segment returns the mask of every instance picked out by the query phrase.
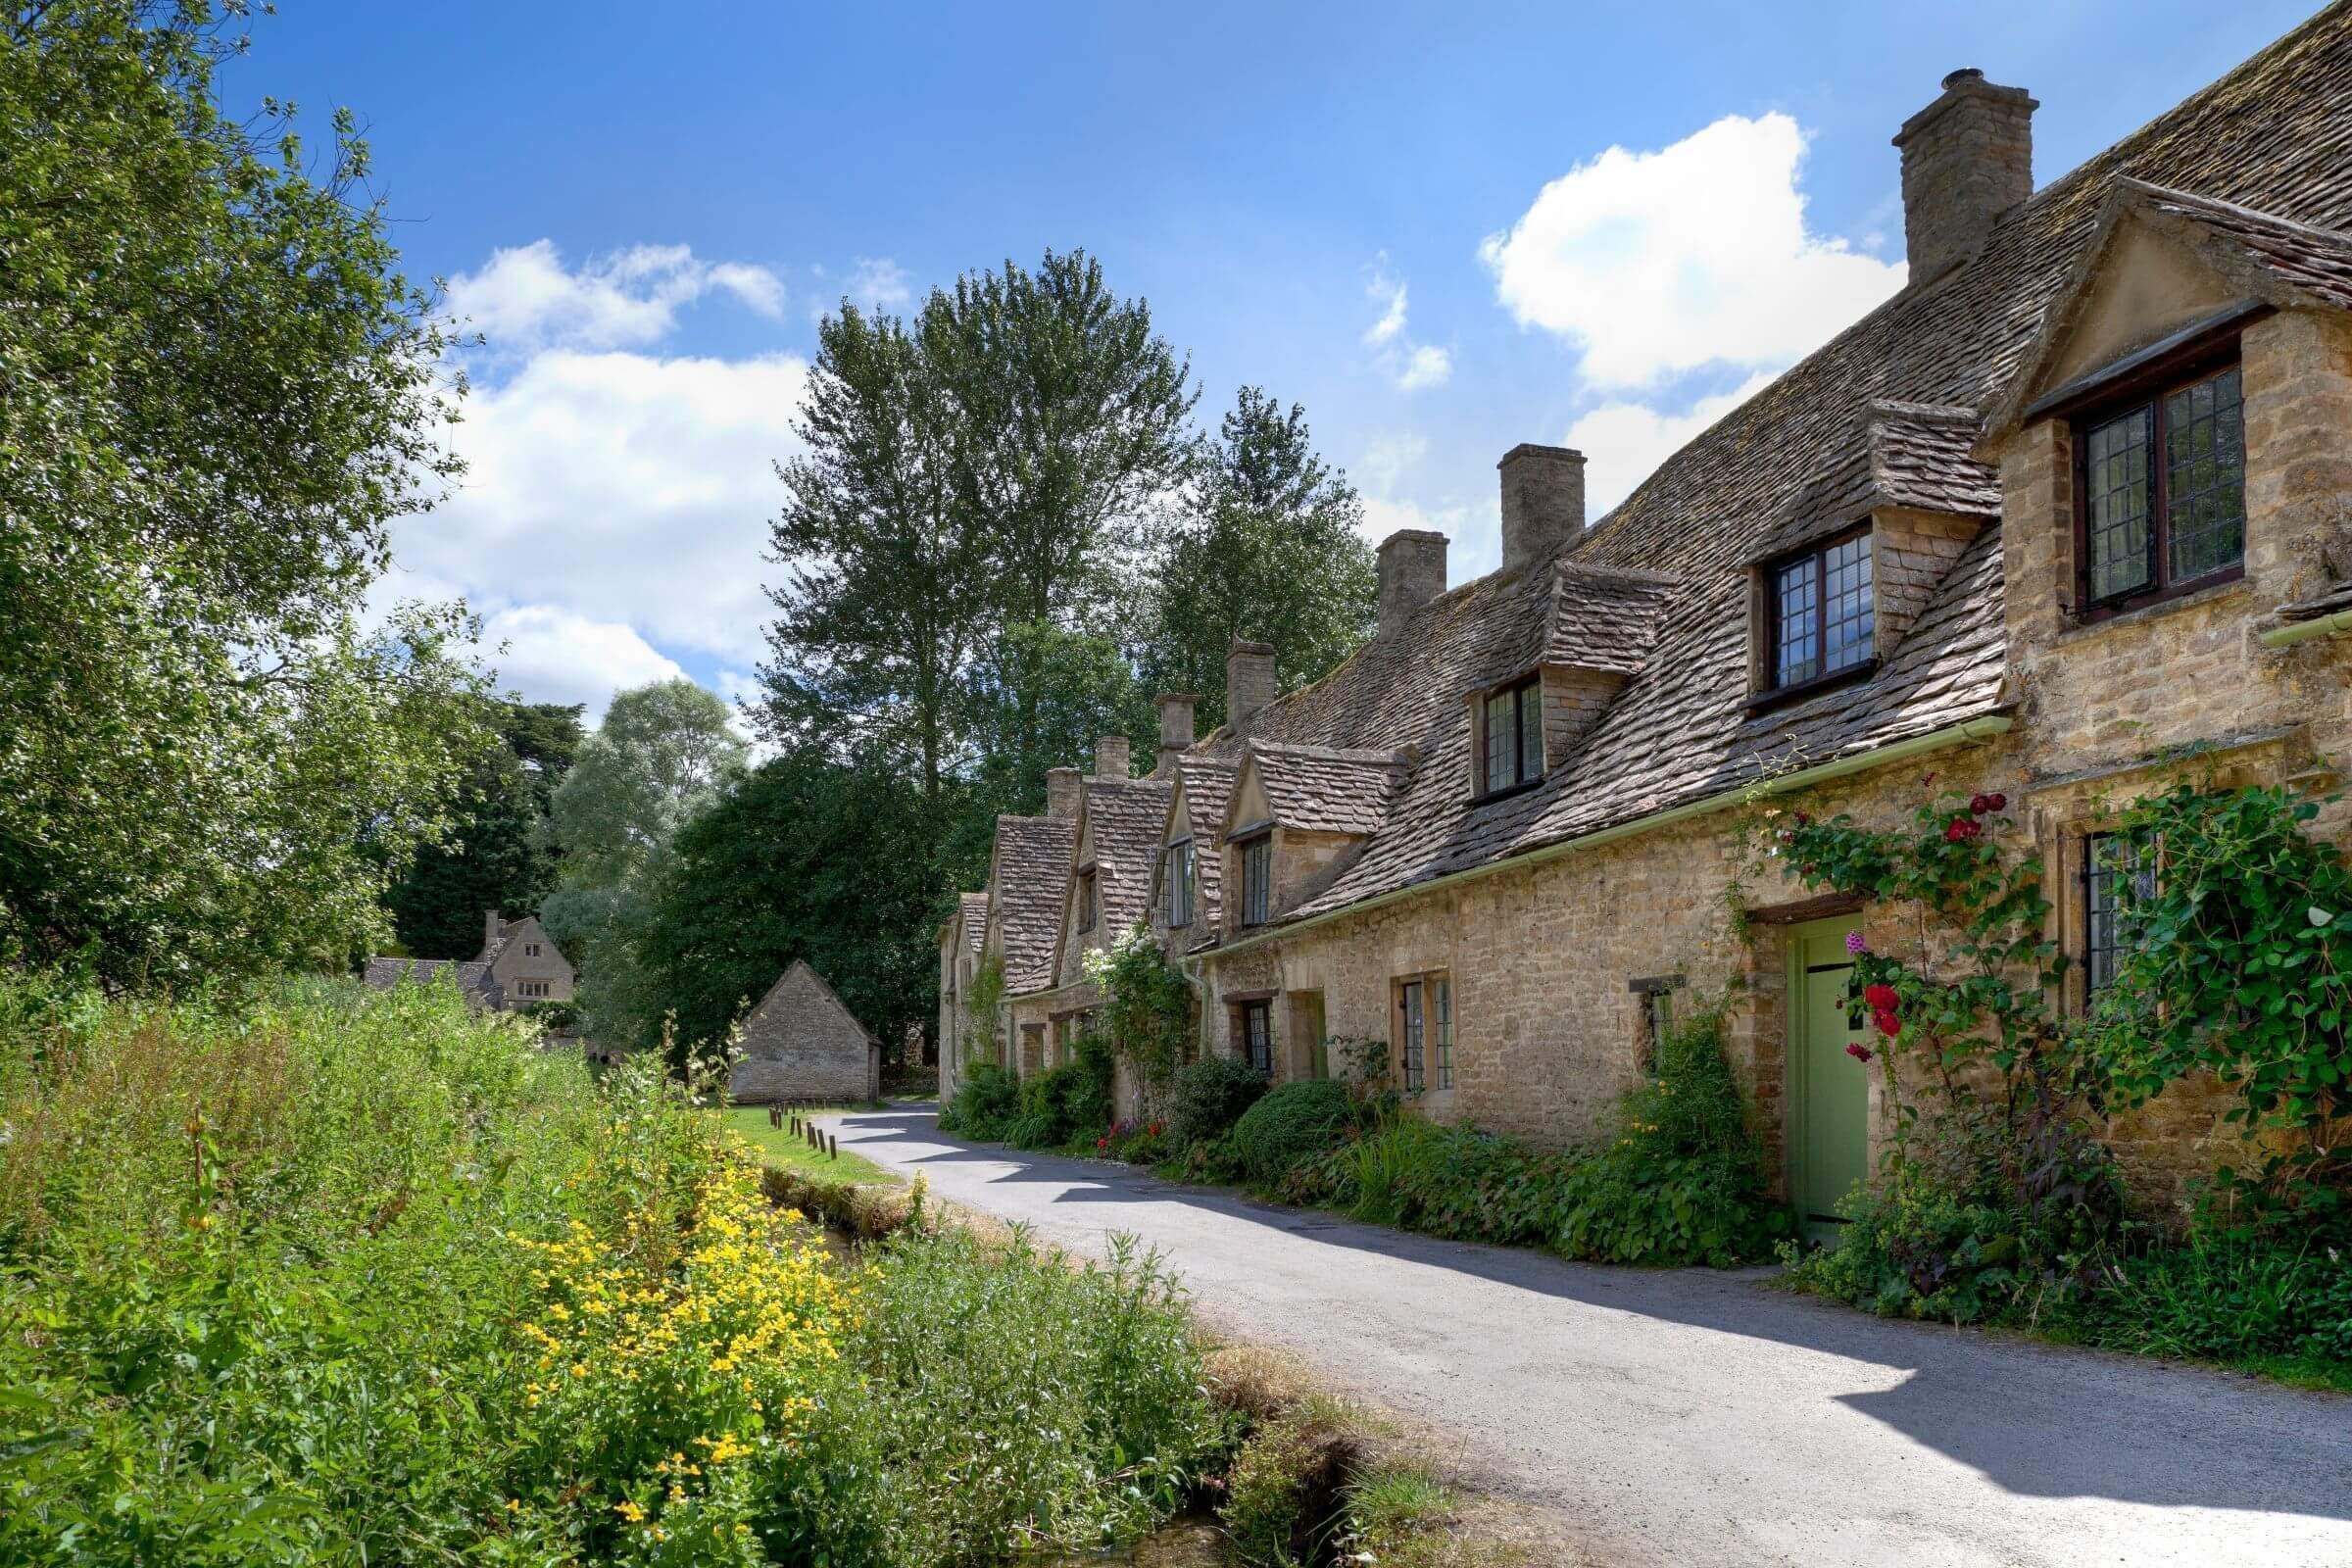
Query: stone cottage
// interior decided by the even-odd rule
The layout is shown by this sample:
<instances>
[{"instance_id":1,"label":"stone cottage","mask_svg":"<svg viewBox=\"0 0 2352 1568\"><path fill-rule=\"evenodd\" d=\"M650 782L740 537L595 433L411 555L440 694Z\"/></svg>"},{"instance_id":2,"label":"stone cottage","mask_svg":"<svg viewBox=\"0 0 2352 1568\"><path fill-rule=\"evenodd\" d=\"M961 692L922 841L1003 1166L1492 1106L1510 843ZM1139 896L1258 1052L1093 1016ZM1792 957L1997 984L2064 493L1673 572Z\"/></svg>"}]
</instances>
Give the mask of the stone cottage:
<instances>
[{"instance_id":1,"label":"stone cottage","mask_svg":"<svg viewBox=\"0 0 2352 1568\"><path fill-rule=\"evenodd\" d=\"M729 1097L737 1102L867 1102L880 1098L882 1043L854 1016L826 982L804 960L796 960L742 1021L741 1056L729 1070Z\"/></svg>"},{"instance_id":2,"label":"stone cottage","mask_svg":"<svg viewBox=\"0 0 2352 1568\"><path fill-rule=\"evenodd\" d=\"M378 956L368 958L362 973L365 984L386 990L408 979L427 984L447 971L469 1001L491 1009L512 1010L538 1003L564 1003L574 1000L576 973L534 914L509 922L496 909L485 912L484 946L472 960L443 960Z\"/></svg>"},{"instance_id":3,"label":"stone cottage","mask_svg":"<svg viewBox=\"0 0 2352 1568\"><path fill-rule=\"evenodd\" d=\"M940 930L939 1015L937 1025L939 1093L943 1100L952 1099L960 1086L966 1058L978 1040L994 1040L993 1021L974 1023L975 987L981 971L989 902L986 893L960 894L957 908Z\"/></svg>"},{"instance_id":4,"label":"stone cottage","mask_svg":"<svg viewBox=\"0 0 2352 1568\"><path fill-rule=\"evenodd\" d=\"M1340 1041L1373 1040L1425 1111L1557 1146L1592 1136L1680 1005L1729 995L1726 1033L1785 1191L1808 1216L1826 1216L1888 1130L1877 1079L1845 1058L1845 935L1892 951L1909 938L1887 912L1754 874L1740 820L1759 803L1896 826L1936 789L2005 793L1994 832L2044 862L2054 940L2075 959L2063 1004L2080 1007L2116 937L2093 807L2154 787L2169 757L2192 747L2228 780L2321 783L2352 732L2352 8L2336 6L2068 174L2034 188L2031 95L1961 70L1896 134L1910 269L1905 288L1681 449L1609 514L1588 519L1580 452L1523 443L1500 458L1501 566L1449 588L1444 536L1406 530L1380 546L1378 634L1331 675L1277 699L1274 649L1234 645L1227 725L1197 741L1178 723L1157 773L1171 786L1149 903L1152 924L1197 985L1202 1050L1246 1057L1276 1078L1329 1072ZM2159 1193L2213 1165L2235 1141L2217 1097L2184 1085L2109 1132L2134 1182ZM1044 1008L1056 977L1033 955L1004 1011ZM1035 892L1007 880L1002 827L989 914ZM1067 892L1074 866L1046 857L1039 879ZM2341 837L2344 809L2328 807L2317 829Z\"/></svg>"}]
</instances>

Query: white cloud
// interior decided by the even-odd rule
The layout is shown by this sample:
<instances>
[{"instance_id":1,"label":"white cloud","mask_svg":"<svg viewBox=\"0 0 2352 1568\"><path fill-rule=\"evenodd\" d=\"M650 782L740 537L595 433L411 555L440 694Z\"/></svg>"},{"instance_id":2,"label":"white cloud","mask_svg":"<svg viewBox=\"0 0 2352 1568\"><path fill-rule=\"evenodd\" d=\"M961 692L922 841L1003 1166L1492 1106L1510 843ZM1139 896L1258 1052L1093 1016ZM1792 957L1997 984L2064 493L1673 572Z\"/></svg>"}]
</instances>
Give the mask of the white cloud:
<instances>
[{"instance_id":1,"label":"white cloud","mask_svg":"<svg viewBox=\"0 0 2352 1568\"><path fill-rule=\"evenodd\" d=\"M1367 268L1366 296L1381 308L1381 314L1361 338L1365 345L1378 351L1374 361L1399 391L1408 392L1445 385L1451 373L1451 356L1447 349L1417 343L1408 335L1408 285L1389 276L1387 252L1378 253Z\"/></svg>"},{"instance_id":2,"label":"white cloud","mask_svg":"<svg viewBox=\"0 0 2352 1568\"><path fill-rule=\"evenodd\" d=\"M1906 268L1852 250L1840 239L1808 232L1798 179L1806 136L1793 120L1777 112L1755 119L1730 115L1661 151L1636 153L1615 146L1547 184L1509 231L1489 237L1480 253L1495 275L1498 299L1521 322L1559 334L1582 347L1584 377L1596 384L1633 389L1712 363L1779 369L1902 287Z\"/></svg>"},{"instance_id":3,"label":"white cloud","mask_svg":"<svg viewBox=\"0 0 2352 1568\"><path fill-rule=\"evenodd\" d=\"M1413 430L1375 435L1368 444L1357 470L1365 485L1373 492L1385 495L1398 490L1411 470L1427 453L1428 439Z\"/></svg>"},{"instance_id":4,"label":"white cloud","mask_svg":"<svg viewBox=\"0 0 2352 1568\"><path fill-rule=\"evenodd\" d=\"M911 279L907 271L890 258L858 258L852 270L845 291L850 298L868 311L893 311L905 308L912 301Z\"/></svg>"},{"instance_id":5,"label":"white cloud","mask_svg":"<svg viewBox=\"0 0 2352 1568\"><path fill-rule=\"evenodd\" d=\"M1586 480L1589 517L1595 520L1624 498L1667 457L1772 381L1773 372L1758 372L1735 390L1699 400L1683 414L1663 414L1640 403L1618 402L1602 405L1582 416L1568 429L1563 443L1587 454Z\"/></svg>"},{"instance_id":6,"label":"white cloud","mask_svg":"<svg viewBox=\"0 0 2352 1568\"><path fill-rule=\"evenodd\" d=\"M476 605L549 606L587 622L629 626L649 642L743 662L759 656L768 607L760 585L776 571L760 560L781 495L771 465L799 448L790 426L806 388L808 367L795 357L770 356L739 361L550 351L534 358L501 385L475 388L453 441L469 466L456 496L434 511L403 522L394 543L406 570L458 589Z\"/></svg>"},{"instance_id":7,"label":"white cloud","mask_svg":"<svg viewBox=\"0 0 2352 1568\"><path fill-rule=\"evenodd\" d=\"M591 350L650 345L669 334L679 309L713 291L727 294L758 314L772 319L782 315L784 284L769 270L742 262L711 264L695 259L689 247L641 245L591 260L576 270L567 270L554 242L543 238L522 246L498 249L481 270L452 278L448 290L450 314L483 335L493 356L520 356L556 346Z\"/></svg>"},{"instance_id":8,"label":"white cloud","mask_svg":"<svg viewBox=\"0 0 2352 1568\"><path fill-rule=\"evenodd\" d=\"M611 697L619 690L677 677L685 673L677 663L649 645L634 629L624 623L595 620L548 604L512 606L485 614L483 639L488 661L498 672L500 689L520 691L529 701L587 705L587 722L600 722Z\"/></svg>"},{"instance_id":9,"label":"white cloud","mask_svg":"<svg viewBox=\"0 0 2352 1568\"><path fill-rule=\"evenodd\" d=\"M1444 385L1450 376L1451 366L1450 355L1446 350L1429 345L1414 346L1406 357L1402 368L1395 375L1398 390L1409 391Z\"/></svg>"}]
</instances>

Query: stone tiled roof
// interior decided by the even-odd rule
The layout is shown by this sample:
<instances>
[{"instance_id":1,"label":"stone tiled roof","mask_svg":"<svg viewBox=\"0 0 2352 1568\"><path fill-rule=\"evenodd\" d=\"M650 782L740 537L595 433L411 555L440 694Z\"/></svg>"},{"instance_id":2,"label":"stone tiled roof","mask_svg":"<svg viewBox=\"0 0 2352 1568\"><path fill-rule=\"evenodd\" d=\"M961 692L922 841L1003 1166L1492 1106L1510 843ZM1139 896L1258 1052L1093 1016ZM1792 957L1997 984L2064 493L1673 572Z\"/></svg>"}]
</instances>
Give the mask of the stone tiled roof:
<instances>
[{"instance_id":1,"label":"stone tiled roof","mask_svg":"<svg viewBox=\"0 0 2352 1568\"><path fill-rule=\"evenodd\" d=\"M1555 563L1548 640L1544 656L1546 662L1628 674L1640 668L1653 643L1678 580L1670 575L1562 559Z\"/></svg>"},{"instance_id":2,"label":"stone tiled roof","mask_svg":"<svg viewBox=\"0 0 2352 1568\"><path fill-rule=\"evenodd\" d=\"M1060 916L1075 842L1074 823L1061 818L1002 815L997 819L992 911L1001 926L1006 992L1015 995L1047 988L1054 983Z\"/></svg>"},{"instance_id":3,"label":"stone tiled roof","mask_svg":"<svg viewBox=\"0 0 2352 1568\"><path fill-rule=\"evenodd\" d=\"M985 940L985 929L989 904L988 894L984 892L967 892L959 894L958 916L967 953L976 957L982 953Z\"/></svg>"},{"instance_id":4,"label":"stone tiled roof","mask_svg":"<svg viewBox=\"0 0 2352 1568\"><path fill-rule=\"evenodd\" d=\"M433 984L441 978L444 970L450 971L461 992L493 1001L492 992L496 989L490 979L490 964L482 960L449 960L371 956L367 960L363 973L363 982L371 988L390 990L406 979L420 984Z\"/></svg>"},{"instance_id":5,"label":"stone tiled roof","mask_svg":"<svg viewBox=\"0 0 2352 1568\"><path fill-rule=\"evenodd\" d=\"M2251 265L2304 298L2342 308L2352 308L2352 236L2339 228L2315 226L2231 202L2134 180L2119 181L2119 205L2138 205L2154 215L2197 224L2230 245Z\"/></svg>"},{"instance_id":6,"label":"stone tiled roof","mask_svg":"<svg viewBox=\"0 0 2352 1568\"><path fill-rule=\"evenodd\" d=\"M1214 942L1221 914L1222 858L1213 847L1220 842L1222 826L1239 771L1235 757L1195 754L1180 759L1177 774L1186 799L1195 839L1195 878L1200 900L1194 922L1196 948Z\"/></svg>"},{"instance_id":7,"label":"stone tiled roof","mask_svg":"<svg viewBox=\"0 0 2352 1568\"><path fill-rule=\"evenodd\" d=\"M1384 823L1411 763L1402 752L1295 745L1259 739L1249 743L1248 753L1275 823L1286 828L1369 836Z\"/></svg>"},{"instance_id":8,"label":"stone tiled roof","mask_svg":"<svg viewBox=\"0 0 2352 1568\"><path fill-rule=\"evenodd\" d=\"M1871 402L1847 452L1798 488L1775 529L1750 556L1761 561L1837 533L1883 507L1908 509L1991 519L2000 514L2001 492L1997 469L1970 456L1981 418L1972 408L1921 405L1882 399Z\"/></svg>"},{"instance_id":9,"label":"stone tiled roof","mask_svg":"<svg viewBox=\"0 0 2352 1568\"><path fill-rule=\"evenodd\" d=\"M1085 805L1102 924L1107 935L1124 932L1145 916L1149 906L1152 874L1174 789L1173 781L1162 779L1114 780L1097 778L1086 781Z\"/></svg>"},{"instance_id":10,"label":"stone tiled roof","mask_svg":"<svg viewBox=\"0 0 2352 1568\"><path fill-rule=\"evenodd\" d=\"M1611 513L1566 547L1575 564L1661 572L1681 583L1664 595L1655 638L1578 752L1528 793L1471 805L1464 696L1538 662L1556 622L1550 562L1498 572L1438 597L1323 679L1269 706L1252 720L1251 734L1298 745L1410 750L1418 759L1394 809L1358 858L1294 919L1723 793L1788 763L1818 764L2000 711L2006 704L1999 528L1986 528L1959 557L1893 655L1870 680L1756 716L1748 712L1745 566L1807 484L1848 459L1875 403L1985 410L2016 375L2126 178L2268 214L2267 234L2352 225L2352 7L2336 5L2217 82L2000 216L1972 262L1889 300L1684 446ZM1222 731L1203 746L1229 756L1240 742ZM2305 239L2306 258L2333 253Z\"/></svg>"}]
</instances>

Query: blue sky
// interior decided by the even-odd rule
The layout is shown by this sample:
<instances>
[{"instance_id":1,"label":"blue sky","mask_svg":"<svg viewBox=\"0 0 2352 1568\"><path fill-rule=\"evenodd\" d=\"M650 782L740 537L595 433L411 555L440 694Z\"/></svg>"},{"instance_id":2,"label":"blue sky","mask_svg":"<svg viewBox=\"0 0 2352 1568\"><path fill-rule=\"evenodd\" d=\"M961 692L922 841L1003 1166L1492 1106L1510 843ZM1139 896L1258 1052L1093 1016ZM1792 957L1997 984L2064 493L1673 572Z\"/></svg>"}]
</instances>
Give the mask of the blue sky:
<instances>
[{"instance_id":1,"label":"blue sky","mask_svg":"<svg viewBox=\"0 0 2352 1568\"><path fill-rule=\"evenodd\" d=\"M897 309L963 270L1083 246L1192 361L1208 425L1246 382L1304 405L1320 446L1366 493L1368 535L1426 525L1448 532L1456 584L1497 559L1494 462L1516 441L1571 442L1588 452L1594 514L1737 399L1901 285L1902 226L1893 131L1961 65L2035 92L2036 182L2047 182L2301 21L2306 4L2089 0L2031 7L1839 5L727 6L283 0L222 82L232 102L291 97L318 135L336 104L359 112L413 272L450 279L449 301L490 339L467 363L476 391L455 442L474 470L456 498L399 530L391 594L463 595L486 615L505 680L530 698L602 704L612 689L680 671L735 695L760 657L762 545L817 316L844 295Z\"/></svg>"}]
</instances>

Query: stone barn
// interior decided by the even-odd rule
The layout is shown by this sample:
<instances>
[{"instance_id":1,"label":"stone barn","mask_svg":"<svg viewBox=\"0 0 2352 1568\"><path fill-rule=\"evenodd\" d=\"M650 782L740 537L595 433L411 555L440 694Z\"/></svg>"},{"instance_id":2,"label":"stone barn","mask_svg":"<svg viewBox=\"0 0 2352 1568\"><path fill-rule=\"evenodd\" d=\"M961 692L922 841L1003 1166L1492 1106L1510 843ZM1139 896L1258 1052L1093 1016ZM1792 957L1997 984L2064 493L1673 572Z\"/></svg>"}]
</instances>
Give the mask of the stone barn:
<instances>
[{"instance_id":1,"label":"stone barn","mask_svg":"<svg viewBox=\"0 0 2352 1568\"><path fill-rule=\"evenodd\" d=\"M850 1011L826 982L805 960L796 960L742 1022L742 1057L730 1071L729 1095L737 1102L851 1102L879 1099L882 1045Z\"/></svg>"}]
</instances>

